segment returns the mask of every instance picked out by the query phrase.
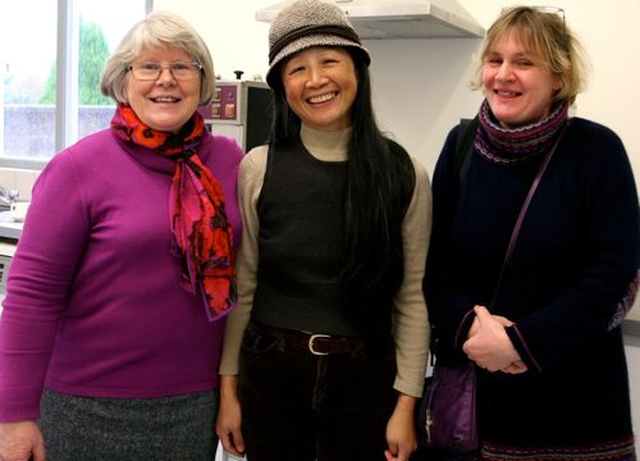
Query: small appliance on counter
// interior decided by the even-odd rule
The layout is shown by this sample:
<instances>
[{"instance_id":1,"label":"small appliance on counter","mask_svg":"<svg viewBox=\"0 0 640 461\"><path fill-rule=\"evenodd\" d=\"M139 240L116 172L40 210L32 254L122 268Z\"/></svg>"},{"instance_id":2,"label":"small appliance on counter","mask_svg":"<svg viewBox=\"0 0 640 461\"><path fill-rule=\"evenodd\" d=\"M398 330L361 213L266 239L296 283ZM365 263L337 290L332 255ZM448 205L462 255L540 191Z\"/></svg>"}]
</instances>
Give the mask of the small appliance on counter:
<instances>
[{"instance_id":1,"label":"small appliance on counter","mask_svg":"<svg viewBox=\"0 0 640 461\"><path fill-rule=\"evenodd\" d=\"M204 117L206 126L214 134L226 136L236 139L239 146L247 152L254 147L267 142L272 119L272 101L271 90L265 82L258 81L241 80L220 80L216 82L216 88L213 100L209 105L201 107L199 111ZM240 70L236 74L241 75Z\"/></svg>"}]
</instances>

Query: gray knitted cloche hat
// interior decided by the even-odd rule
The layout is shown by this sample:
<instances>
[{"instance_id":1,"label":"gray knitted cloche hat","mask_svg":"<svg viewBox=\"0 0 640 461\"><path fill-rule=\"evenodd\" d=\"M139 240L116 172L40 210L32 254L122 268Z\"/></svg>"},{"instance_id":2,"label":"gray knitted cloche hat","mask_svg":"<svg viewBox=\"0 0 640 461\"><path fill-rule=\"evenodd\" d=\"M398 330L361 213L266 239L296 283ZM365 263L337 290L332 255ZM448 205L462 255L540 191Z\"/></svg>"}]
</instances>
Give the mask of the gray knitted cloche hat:
<instances>
[{"instance_id":1,"label":"gray knitted cloche hat","mask_svg":"<svg viewBox=\"0 0 640 461\"><path fill-rule=\"evenodd\" d=\"M363 58L368 66L371 59L368 51L362 46L360 38L342 10L332 2L320 0L297 0L280 11L270 26L269 37L269 63L270 67L266 77L267 82L272 88L279 77L274 71L282 60L302 50L316 46L330 46L351 47L360 50Z\"/></svg>"}]
</instances>

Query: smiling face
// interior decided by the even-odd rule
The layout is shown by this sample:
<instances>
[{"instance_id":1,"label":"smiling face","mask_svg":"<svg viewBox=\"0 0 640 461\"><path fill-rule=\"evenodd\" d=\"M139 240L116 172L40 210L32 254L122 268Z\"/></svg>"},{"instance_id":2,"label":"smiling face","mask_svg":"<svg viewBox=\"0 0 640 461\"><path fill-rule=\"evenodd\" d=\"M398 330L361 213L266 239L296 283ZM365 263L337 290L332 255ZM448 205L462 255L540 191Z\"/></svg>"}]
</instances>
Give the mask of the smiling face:
<instances>
[{"instance_id":1,"label":"smiling face","mask_svg":"<svg viewBox=\"0 0 640 461\"><path fill-rule=\"evenodd\" d=\"M317 130L334 131L351 127L351 108L356 97L358 84L354 64L350 54L342 48L312 47L297 53L282 66L281 75L287 102L291 109L302 121L306 125Z\"/></svg>"},{"instance_id":2,"label":"smiling face","mask_svg":"<svg viewBox=\"0 0 640 461\"><path fill-rule=\"evenodd\" d=\"M489 48L485 57L482 72L482 80L485 96L494 115L503 127L512 128L538 122L550 113L554 94L561 86L561 81L559 77L551 72L550 68L544 64L540 58L527 51L514 31L510 30L499 39Z\"/></svg>"},{"instance_id":3,"label":"smiling face","mask_svg":"<svg viewBox=\"0 0 640 461\"><path fill-rule=\"evenodd\" d=\"M126 94L128 103L143 123L156 130L175 133L190 119L197 109L199 104L202 77L187 81L176 81L168 68L164 68L156 81L142 81L134 78L133 73L129 70L126 85ZM189 62L193 60L185 51L168 45L164 45L157 48L146 48L139 54L133 63L156 62L166 66L174 62Z\"/></svg>"}]
</instances>

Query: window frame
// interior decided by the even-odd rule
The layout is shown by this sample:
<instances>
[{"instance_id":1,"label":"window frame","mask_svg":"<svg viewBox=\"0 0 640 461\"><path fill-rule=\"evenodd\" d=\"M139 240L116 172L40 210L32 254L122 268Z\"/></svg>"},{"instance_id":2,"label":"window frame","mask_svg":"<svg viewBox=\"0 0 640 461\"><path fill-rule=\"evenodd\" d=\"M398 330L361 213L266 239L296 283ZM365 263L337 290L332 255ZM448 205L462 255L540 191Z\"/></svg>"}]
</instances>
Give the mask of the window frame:
<instances>
[{"instance_id":1,"label":"window frame","mask_svg":"<svg viewBox=\"0 0 640 461\"><path fill-rule=\"evenodd\" d=\"M59 152L78 140L78 81L79 32L80 20L75 0L57 0L56 62L56 92L55 115L55 152ZM0 157L0 168L8 168L40 170L47 164L48 160L38 159L28 159ZM149 14L153 9L153 0L145 0L145 14Z\"/></svg>"}]
</instances>

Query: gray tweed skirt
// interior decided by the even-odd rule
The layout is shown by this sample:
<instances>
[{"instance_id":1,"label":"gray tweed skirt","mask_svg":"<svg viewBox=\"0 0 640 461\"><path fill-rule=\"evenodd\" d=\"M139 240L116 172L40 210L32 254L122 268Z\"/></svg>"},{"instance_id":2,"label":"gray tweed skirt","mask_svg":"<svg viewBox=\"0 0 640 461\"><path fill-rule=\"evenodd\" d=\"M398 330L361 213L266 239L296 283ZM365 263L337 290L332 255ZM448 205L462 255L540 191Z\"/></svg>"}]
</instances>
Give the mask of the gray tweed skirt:
<instances>
[{"instance_id":1,"label":"gray tweed skirt","mask_svg":"<svg viewBox=\"0 0 640 461\"><path fill-rule=\"evenodd\" d=\"M205 392L179 396L149 399L123 399L89 398L59 394L46 389L42 396L40 425L44 438L48 461L203 461L214 461L218 440L215 433L215 420L217 413L219 396L217 391Z\"/></svg>"}]
</instances>

